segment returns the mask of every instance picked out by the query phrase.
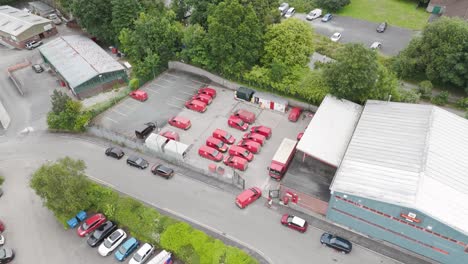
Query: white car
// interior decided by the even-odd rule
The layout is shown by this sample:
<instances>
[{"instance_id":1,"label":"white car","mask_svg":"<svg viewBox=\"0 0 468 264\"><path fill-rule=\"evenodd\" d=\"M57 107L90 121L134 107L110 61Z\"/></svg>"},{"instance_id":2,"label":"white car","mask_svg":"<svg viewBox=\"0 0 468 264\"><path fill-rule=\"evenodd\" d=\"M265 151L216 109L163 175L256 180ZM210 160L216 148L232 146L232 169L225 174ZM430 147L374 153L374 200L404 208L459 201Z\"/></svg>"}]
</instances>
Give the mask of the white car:
<instances>
[{"instance_id":1,"label":"white car","mask_svg":"<svg viewBox=\"0 0 468 264\"><path fill-rule=\"evenodd\" d=\"M338 42L341 38L341 33L337 32L335 33L330 37L331 41L336 42Z\"/></svg>"},{"instance_id":2,"label":"white car","mask_svg":"<svg viewBox=\"0 0 468 264\"><path fill-rule=\"evenodd\" d=\"M127 235L122 229L117 229L117 230L113 232L110 236L105 239L103 243L99 246L98 251L98 253L102 256L106 256L108 255L115 249L126 239Z\"/></svg>"},{"instance_id":3,"label":"white car","mask_svg":"<svg viewBox=\"0 0 468 264\"><path fill-rule=\"evenodd\" d=\"M131 260L130 259L129 264L137 264L144 263L154 252L154 248L151 244L145 243L133 256Z\"/></svg>"},{"instance_id":4,"label":"white car","mask_svg":"<svg viewBox=\"0 0 468 264\"><path fill-rule=\"evenodd\" d=\"M284 2L279 6L278 10L280 11L281 15L284 15L289 8L289 4Z\"/></svg>"},{"instance_id":5,"label":"white car","mask_svg":"<svg viewBox=\"0 0 468 264\"><path fill-rule=\"evenodd\" d=\"M295 11L296 13L295 8L291 7L292 8L289 8L284 17L287 18L288 18L292 17L295 13Z\"/></svg>"},{"instance_id":6,"label":"white car","mask_svg":"<svg viewBox=\"0 0 468 264\"><path fill-rule=\"evenodd\" d=\"M5 239L4 238L1 234L0 237L0 246L1 246L5 243Z\"/></svg>"},{"instance_id":7,"label":"white car","mask_svg":"<svg viewBox=\"0 0 468 264\"><path fill-rule=\"evenodd\" d=\"M309 20L313 20L320 17L322 14L322 10L320 9L315 9L311 11L307 14L306 19Z\"/></svg>"},{"instance_id":8,"label":"white car","mask_svg":"<svg viewBox=\"0 0 468 264\"><path fill-rule=\"evenodd\" d=\"M382 43L380 42L375 42L371 44L370 48L374 50L379 49L382 47Z\"/></svg>"}]
</instances>

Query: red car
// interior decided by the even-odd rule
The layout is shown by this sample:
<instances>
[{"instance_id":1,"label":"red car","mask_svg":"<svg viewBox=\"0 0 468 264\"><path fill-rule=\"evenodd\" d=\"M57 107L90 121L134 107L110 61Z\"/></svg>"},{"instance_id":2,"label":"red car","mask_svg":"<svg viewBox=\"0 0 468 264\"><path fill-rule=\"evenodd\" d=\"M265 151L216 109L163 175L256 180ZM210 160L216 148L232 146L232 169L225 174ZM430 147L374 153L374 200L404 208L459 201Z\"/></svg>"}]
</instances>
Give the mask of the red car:
<instances>
[{"instance_id":1,"label":"red car","mask_svg":"<svg viewBox=\"0 0 468 264\"><path fill-rule=\"evenodd\" d=\"M259 152L261 148L261 144L257 142L250 140L240 140L237 145L238 146L242 147L250 151L251 152L256 154L259 153Z\"/></svg>"},{"instance_id":2,"label":"red car","mask_svg":"<svg viewBox=\"0 0 468 264\"><path fill-rule=\"evenodd\" d=\"M206 111L207 107L206 108L206 103L203 102L198 100L190 100L185 103L185 107L187 107L189 109L202 113Z\"/></svg>"},{"instance_id":3,"label":"red car","mask_svg":"<svg viewBox=\"0 0 468 264\"><path fill-rule=\"evenodd\" d=\"M203 145L202 145L198 151L199 155L205 158L218 162L222 160L223 158L223 154L222 154L217 150L213 148Z\"/></svg>"},{"instance_id":4,"label":"red car","mask_svg":"<svg viewBox=\"0 0 468 264\"><path fill-rule=\"evenodd\" d=\"M244 208L255 201L259 198L261 197L262 193L260 189L256 187L254 187L243 191L243 192L236 197L236 201L235 202L238 207L242 209Z\"/></svg>"},{"instance_id":5,"label":"red car","mask_svg":"<svg viewBox=\"0 0 468 264\"><path fill-rule=\"evenodd\" d=\"M180 139L179 134L176 132L168 130L169 131L161 132L160 135L172 140L177 141L181 140Z\"/></svg>"},{"instance_id":6,"label":"red car","mask_svg":"<svg viewBox=\"0 0 468 264\"><path fill-rule=\"evenodd\" d=\"M302 233L304 233L307 229L308 223L303 219L296 216L285 214L284 214L281 219L281 224L288 227L292 229L294 229Z\"/></svg>"},{"instance_id":7,"label":"red car","mask_svg":"<svg viewBox=\"0 0 468 264\"><path fill-rule=\"evenodd\" d=\"M212 97L206 94L202 94L204 93L200 94L195 94L192 98L192 99L201 101L207 104L211 104L212 101Z\"/></svg>"},{"instance_id":8,"label":"red car","mask_svg":"<svg viewBox=\"0 0 468 264\"><path fill-rule=\"evenodd\" d=\"M4 223L0 220L0 233L4 232L5 228L5 227Z\"/></svg>"},{"instance_id":9,"label":"red car","mask_svg":"<svg viewBox=\"0 0 468 264\"><path fill-rule=\"evenodd\" d=\"M183 117L177 116L175 117L173 117L168 120L168 123L172 126L182 129L187 130L191 127L191 121L188 119Z\"/></svg>"},{"instance_id":10,"label":"red car","mask_svg":"<svg viewBox=\"0 0 468 264\"><path fill-rule=\"evenodd\" d=\"M143 101L142 102L147 100L148 98L148 96L146 92L141 90L136 90L131 92L130 91L129 96L139 101Z\"/></svg>"},{"instance_id":11,"label":"red car","mask_svg":"<svg viewBox=\"0 0 468 264\"><path fill-rule=\"evenodd\" d=\"M105 222L107 221L106 217L102 214L98 213L93 215L88 218L81 224L77 230L77 234L81 237L83 237L87 235L96 229Z\"/></svg>"},{"instance_id":12,"label":"red car","mask_svg":"<svg viewBox=\"0 0 468 264\"><path fill-rule=\"evenodd\" d=\"M207 87L199 89L197 93L200 94L204 94L208 95L213 98L215 98L217 93L216 94L216 90L212 88Z\"/></svg>"},{"instance_id":13,"label":"red car","mask_svg":"<svg viewBox=\"0 0 468 264\"><path fill-rule=\"evenodd\" d=\"M248 111L243 109L238 109L240 110L235 111L233 115L238 117L243 120L243 121L248 123L251 124L255 122L256 117L254 113Z\"/></svg>"},{"instance_id":14,"label":"red car","mask_svg":"<svg viewBox=\"0 0 468 264\"><path fill-rule=\"evenodd\" d=\"M230 155L237 156L245 159L250 162L253 160L254 156L251 152L244 148L239 146L235 146L235 145L230 147L229 152Z\"/></svg>"},{"instance_id":15,"label":"red car","mask_svg":"<svg viewBox=\"0 0 468 264\"><path fill-rule=\"evenodd\" d=\"M265 136L260 134L256 133L249 132L244 134L243 139L251 140L259 143L263 146L264 143L266 138Z\"/></svg>"},{"instance_id":16,"label":"red car","mask_svg":"<svg viewBox=\"0 0 468 264\"><path fill-rule=\"evenodd\" d=\"M304 132L299 132L301 133L298 133L297 137L297 141L299 141L301 139L304 134Z\"/></svg>"},{"instance_id":17,"label":"red car","mask_svg":"<svg viewBox=\"0 0 468 264\"><path fill-rule=\"evenodd\" d=\"M246 159L236 156L229 156L224 159L224 164L235 169L242 170L240 171L244 171L246 170L248 166L248 162Z\"/></svg>"},{"instance_id":18,"label":"red car","mask_svg":"<svg viewBox=\"0 0 468 264\"><path fill-rule=\"evenodd\" d=\"M255 126L251 127L251 132L257 133L263 135L268 139L271 137L272 133L272 129L268 127L261 125L259 126Z\"/></svg>"},{"instance_id":19,"label":"red car","mask_svg":"<svg viewBox=\"0 0 468 264\"><path fill-rule=\"evenodd\" d=\"M225 143L228 144L232 144L235 142L235 138L232 135L225 131L220 129L216 129L212 134L212 136L221 140Z\"/></svg>"},{"instance_id":20,"label":"red car","mask_svg":"<svg viewBox=\"0 0 468 264\"><path fill-rule=\"evenodd\" d=\"M227 151L228 149L227 145L221 140L217 138L210 136L206 141L206 145L210 147L214 148L223 153Z\"/></svg>"},{"instance_id":21,"label":"red car","mask_svg":"<svg viewBox=\"0 0 468 264\"><path fill-rule=\"evenodd\" d=\"M246 131L248 128L248 123L246 123L241 119L238 117L234 116L230 116L230 117L228 120L228 124L229 126L242 131Z\"/></svg>"},{"instance_id":22,"label":"red car","mask_svg":"<svg viewBox=\"0 0 468 264\"><path fill-rule=\"evenodd\" d=\"M302 109L298 107L293 107L291 111L288 118L290 121L295 122L298 120L302 111Z\"/></svg>"}]
</instances>

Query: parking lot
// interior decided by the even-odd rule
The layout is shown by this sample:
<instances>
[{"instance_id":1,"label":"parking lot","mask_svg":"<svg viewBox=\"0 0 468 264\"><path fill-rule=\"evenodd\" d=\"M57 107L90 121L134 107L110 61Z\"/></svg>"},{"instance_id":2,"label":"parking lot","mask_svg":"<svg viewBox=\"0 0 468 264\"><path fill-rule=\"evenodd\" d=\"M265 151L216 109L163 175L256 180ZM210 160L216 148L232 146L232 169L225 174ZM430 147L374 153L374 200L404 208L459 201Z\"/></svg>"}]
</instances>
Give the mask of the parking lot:
<instances>
[{"instance_id":1,"label":"parking lot","mask_svg":"<svg viewBox=\"0 0 468 264\"><path fill-rule=\"evenodd\" d=\"M256 120L253 125L264 125L272 128L272 136L255 156L245 172L237 171L245 180L245 187L257 186L265 190L278 187L278 182L270 180L267 169L276 150L284 138L296 139L298 133L303 132L312 118L305 112L295 124L287 119L288 113L281 113L276 111L262 109L251 103L235 100L233 91L210 83L206 79L181 72L171 71L163 74L152 82L140 89L147 91L149 97L147 101L142 103L130 98L124 100L101 115L96 121L98 125L133 138L135 137L134 130L147 122L157 122L158 130L162 132L169 130L179 133L181 142L192 146L186 155L186 162L192 166L208 172L208 166L214 162L198 156L198 150L215 129L222 129L233 135L236 139L236 144L245 132L231 128L227 124L228 117L237 109L244 109L256 114ZM217 95L204 113L199 113L185 108L184 103L193 95L196 90L207 85L217 90ZM176 115L191 119L192 127L186 131L167 125L167 119ZM224 175L232 175L233 170L219 161L217 165L225 169Z\"/></svg>"}]
</instances>

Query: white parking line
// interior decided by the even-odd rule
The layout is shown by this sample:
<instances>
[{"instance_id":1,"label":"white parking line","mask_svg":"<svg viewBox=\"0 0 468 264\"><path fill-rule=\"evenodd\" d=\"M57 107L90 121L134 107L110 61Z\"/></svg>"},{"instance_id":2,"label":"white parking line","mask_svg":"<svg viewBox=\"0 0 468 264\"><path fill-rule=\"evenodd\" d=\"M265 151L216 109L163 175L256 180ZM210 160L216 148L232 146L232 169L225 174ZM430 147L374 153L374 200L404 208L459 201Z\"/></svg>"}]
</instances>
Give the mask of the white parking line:
<instances>
[{"instance_id":1,"label":"white parking line","mask_svg":"<svg viewBox=\"0 0 468 264\"><path fill-rule=\"evenodd\" d=\"M119 122L112 119L106 116L107 117L103 117L113 122L118 124Z\"/></svg>"},{"instance_id":2,"label":"white parking line","mask_svg":"<svg viewBox=\"0 0 468 264\"><path fill-rule=\"evenodd\" d=\"M199 83L203 85L205 85L207 84L196 80L194 80L192 79L193 82Z\"/></svg>"},{"instance_id":3,"label":"white parking line","mask_svg":"<svg viewBox=\"0 0 468 264\"><path fill-rule=\"evenodd\" d=\"M166 75L170 75L168 76L174 77L179 79L182 77L174 75L167 73L164 74Z\"/></svg>"},{"instance_id":4,"label":"white parking line","mask_svg":"<svg viewBox=\"0 0 468 264\"><path fill-rule=\"evenodd\" d=\"M132 107L125 104L121 104L121 106L125 107L131 110L135 110L136 106L134 106Z\"/></svg>"},{"instance_id":5,"label":"white parking line","mask_svg":"<svg viewBox=\"0 0 468 264\"><path fill-rule=\"evenodd\" d=\"M159 94L160 93L156 90L150 89L152 88L147 87L147 90L153 93Z\"/></svg>"},{"instance_id":6,"label":"white parking line","mask_svg":"<svg viewBox=\"0 0 468 264\"><path fill-rule=\"evenodd\" d=\"M189 95L193 95L193 93L191 93L183 91L179 91L177 92Z\"/></svg>"},{"instance_id":7,"label":"white parking line","mask_svg":"<svg viewBox=\"0 0 468 264\"><path fill-rule=\"evenodd\" d=\"M168 87L164 86L154 83L149 86L153 85L158 86L164 89L169 88L171 87Z\"/></svg>"},{"instance_id":8,"label":"white parking line","mask_svg":"<svg viewBox=\"0 0 468 264\"><path fill-rule=\"evenodd\" d=\"M160 79L160 80L165 81L170 83L174 83L176 81L172 80L169 80L161 78Z\"/></svg>"},{"instance_id":9,"label":"white parking line","mask_svg":"<svg viewBox=\"0 0 468 264\"><path fill-rule=\"evenodd\" d=\"M183 109L183 107L177 106L170 103L168 103L166 102L167 105L180 109Z\"/></svg>"},{"instance_id":10,"label":"white parking line","mask_svg":"<svg viewBox=\"0 0 468 264\"><path fill-rule=\"evenodd\" d=\"M185 102L186 101L188 100L178 98L176 97L171 97L174 99Z\"/></svg>"},{"instance_id":11,"label":"white parking line","mask_svg":"<svg viewBox=\"0 0 468 264\"><path fill-rule=\"evenodd\" d=\"M199 89L198 86L194 88L193 86L184 84L183 86L187 87L193 90L198 90Z\"/></svg>"},{"instance_id":12,"label":"white parking line","mask_svg":"<svg viewBox=\"0 0 468 264\"><path fill-rule=\"evenodd\" d=\"M129 116L115 109L112 109L112 111L126 117L127 117Z\"/></svg>"}]
</instances>

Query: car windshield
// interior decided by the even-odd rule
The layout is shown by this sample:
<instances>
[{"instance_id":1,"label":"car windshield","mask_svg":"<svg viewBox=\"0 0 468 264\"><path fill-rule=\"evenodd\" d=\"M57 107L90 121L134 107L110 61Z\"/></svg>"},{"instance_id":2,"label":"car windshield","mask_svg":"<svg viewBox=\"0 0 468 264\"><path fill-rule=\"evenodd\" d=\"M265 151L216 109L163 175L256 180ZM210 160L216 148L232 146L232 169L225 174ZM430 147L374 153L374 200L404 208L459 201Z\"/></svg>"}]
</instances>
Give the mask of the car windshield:
<instances>
[{"instance_id":1,"label":"car windshield","mask_svg":"<svg viewBox=\"0 0 468 264\"><path fill-rule=\"evenodd\" d=\"M6 256L6 252L5 249L0 249L0 259L4 258Z\"/></svg>"},{"instance_id":2,"label":"car windshield","mask_svg":"<svg viewBox=\"0 0 468 264\"><path fill-rule=\"evenodd\" d=\"M278 171L270 168L270 173L277 175L281 175L282 174Z\"/></svg>"},{"instance_id":3,"label":"car windshield","mask_svg":"<svg viewBox=\"0 0 468 264\"><path fill-rule=\"evenodd\" d=\"M214 151L213 149L212 156L216 157L217 155L218 157L219 151L215 150Z\"/></svg>"},{"instance_id":4,"label":"car windshield","mask_svg":"<svg viewBox=\"0 0 468 264\"><path fill-rule=\"evenodd\" d=\"M139 158L134 162L141 165L142 163L143 165L143 159L141 158Z\"/></svg>"},{"instance_id":5,"label":"car windshield","mask_svg":"<svg viewBox=\"0 0 468 264\"><path fill-rule=\"evenodd\" d=\"M84 224L83 222L82 228L83 230L87 230L89 227L89 225L85 222Z\"/></svg>"},{"instance_id":6,"label":"car windshield","mask_svg":"<svg viewBox=\"0 0 468 264\"><path fill-rule=\"evenodd\" d=\"M141 262L142 258L142 256L138 253L137 252L134 256L134 258L137 262Z\"/></svg>"},{"instance_id":7,"label":"car windshield","mask_svg":"<svg viewBox=\"0 0 468 264\"><path fill-rule=\"evenodd\" d=\"M244 124L245 123L241 120L239 120L238 123L239 126L243 126Z\"/></svg>"},{"instance_id":8,"label":"car windshield","mask_svg":"<svg viewBox=\"0 0 468 264\"><path fill-rule=\"evenodd\" d=\"M226 139L230 139L232 136L228 133L226 133L225 136Z\"/></svg>"},{"instance_id":9,"label":"car windshield","mask_svg":"<svg viewBox=\"0 0 468 264\"><path fill-rule=\"evenodd\" d=\"M245 151L241 154L245 157L247 157L249 155L249 151L245 150L247 151Z\"/></svg>"},{"instance_id":10,"label":"car windshield","mask_svg":"<svg viewBox=\"0 0 468 264\"><path fill-rule=\"evenodd\" d=\"M104 242L104 246L107 248L111 248L112 246L115 242L115 240L106 239Z\"/></svg>"},{"instance_id":11,"label":"car windshield","mask_svg":"<svg viewBox=\"0 0 468 264\"><path fill-rule=\"evenodd\" d=\"M127 247L126 249L125 244L121 246L118 251L120 254L125 255L127 251Z\"/></svg>"},{"instance_id":12,"label":"car windshield","mask_svg":"<svg viewBox=\"0 0 468 264\"><path fill-rule=\"evenodd\" d=\"M224 145L225 144L221 141L219 141L218 144L215 145L219 148L222 148Z\"/></svg>"},{"instance_id":13,"label":"car windshield","mask_svg":"<svg viewBox=\"0 0 468 264\"><path fill-rule=\"evenodd\" d=\"M338 238L333 238L330 240L330 244L333 244L344 248L348 248L348 246L345 242Z\"/></svg>"}]
</instances>

